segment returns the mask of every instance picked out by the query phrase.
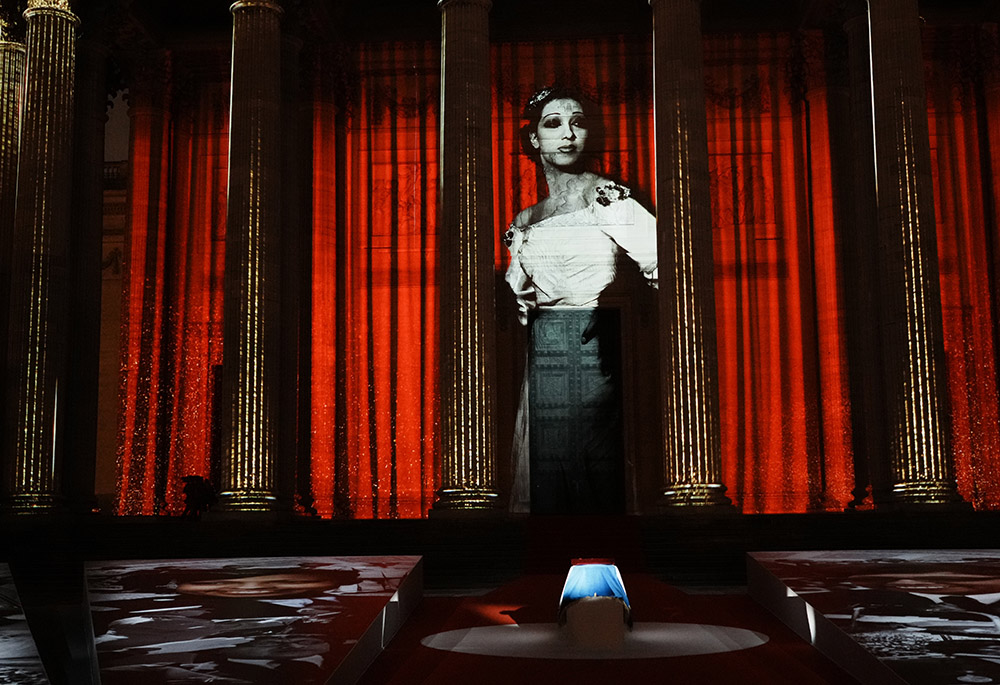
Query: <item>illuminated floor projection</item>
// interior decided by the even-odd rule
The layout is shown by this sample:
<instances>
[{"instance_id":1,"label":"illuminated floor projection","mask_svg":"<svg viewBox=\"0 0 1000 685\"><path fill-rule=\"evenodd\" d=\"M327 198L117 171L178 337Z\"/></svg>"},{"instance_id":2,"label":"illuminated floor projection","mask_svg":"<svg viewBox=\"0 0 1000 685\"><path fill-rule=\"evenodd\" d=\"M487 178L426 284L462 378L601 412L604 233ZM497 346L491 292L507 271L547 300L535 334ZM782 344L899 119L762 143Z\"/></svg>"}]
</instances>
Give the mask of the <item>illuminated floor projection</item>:
<instances>
[{"instance_id":1,"label":"illuminated floor projection","mask_svg":"<svg viewBox=\"0 0 1000 685\"><path fill-rule=\"evenodd\" d=\"M752 648L767 643L768 637L762 633L740 628L712 625L654 622L632 623L631 609L622 576L613 559L573 558L562 588L558 609L557 623L522 623L473 627L437 633L421 640L422 646L458 653L519 658L558 659L638 659L716 654Z\"/></svg>"},{"instance_id":2,"label":"illuminated floor projection","mask_svg":"<svg viewBox=\"0 0 1000 685\"><path fill-rule=\"evenodd\" d=\"M422 595L420 557L320 557L108 562L87 565L87 582L103 684L214 682L231 684L275 682L325 683L336 674L336 682L354 682L393 636Z\"/></svg>"},{"instance_id":3,"label":"illuminated floor projection","mask_svg":"<svg viewBox=\"0 0 1000 685\"><path fill-rule=\"evenodd\" d=\"M425 637L421 642L425 647L468 654L522 658L557 659L636 659L706 655L747 649L765 644L769 638L764 634L740 628L683 623L636 623L631 631L626 633L624 643L620 649L589 649L575 644L569 640L566 630L552 624L501 625L477 627L450 631Z\"/></svg>"},{"instance_id":4,"label":"illuminated floor projection","mask_svg":"<svg viewBox=\"0 0 1000 685\"><path fill-rule=\"evenodd\" d=\"M24 615L19 597L14 585L9 566L0 562L0 684L35 685L47 685L48 681Z\"/></svg>"},{"instance_id":5,"label":"illuminated floor projection","mask_svg":"<svg viewBox=\"0 0 1000 685\"><path fill-rule=\"evenodd\" d=\"M793 629L864 683L907 683L914 685L937 683L1000 683L1000 550L939 550L931 551L849 551L752 553L748 571L751 594Z\"/></svg>"}]
</instances>

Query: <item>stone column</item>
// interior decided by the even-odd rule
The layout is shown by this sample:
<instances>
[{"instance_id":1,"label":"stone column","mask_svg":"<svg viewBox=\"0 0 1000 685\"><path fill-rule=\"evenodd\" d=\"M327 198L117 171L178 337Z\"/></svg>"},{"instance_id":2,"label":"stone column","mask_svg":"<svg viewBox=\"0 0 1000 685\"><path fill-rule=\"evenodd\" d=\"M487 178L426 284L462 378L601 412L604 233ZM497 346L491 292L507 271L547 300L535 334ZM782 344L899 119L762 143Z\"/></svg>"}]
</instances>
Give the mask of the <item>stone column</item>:
<instances>
[{"instance_id":1,"label":"stone column","mask_svg":"<svg viewBox=\"0 0 1000 685\"><path fill-rule=\"evenodd\" d=\"M17 181L17 168L23 70L25 57L25 46L13 38L0 13L0 360L5 360L8 348L8 327L14 220ZM9 454L0 453L0 490L7 491L11 482L13 467L8 461ZM3 382L5 367L0 363L0 387L5 387Z\"/></svg>"},{"instance_id":2,"label":"stone column","mask_svg":"<svg viewBox=\"0 0 1000 685\"><path fill-rule=\"evenodd\" d=\"M439 239L441 267L441 484L435 510L463 510L490 509L497 505L495 442L495 320L492 185L492 149L489 32L490 0L439 0L442 17L442 153L441 218Z\"/></svg>"},{"instance_id":3,"label":"stone column","mask_svg":"<svg viewBox=\"0 0 1000 685\"><path fill-rule=\"evenodd\" d=\"M654 34L654 108L655 112L661 374L661 390L665 455L662 505L668 507L690 505L729 505L721 479L721 456L709 166L705 109L700 0L651 0Z\"/></svg>"},{"instance_id":4,"label":"stone column","mask_svg":"<svg viewBox=\"0 0 1000 685\"><path fill-rule=\"evenodd\" d=\"M281 56L280 5L269 0L241 0L230 6L234 19L230 127L229 176L224 291L222 411L222 505L231 511L268 511L277 508L278 387L280 364L280 246L278 238L281 219Z\"/></svg>"},{"instance_id":5,"label":"stone column","mask_svg":"<svg viewBox=\"0 0 1000 685\"><path fill-rule=\"evenodd\" d=\"M6 337L12 252L12 240L15 205L22 80L25 55L25 46L10 35L2 15L0 15L0 315L3 319L0 329L0 354L6 354Z\"/></svg>"},{"instance_id":6,"label":"stone column","mask_svg":"<svg viewBox=\"0 0 1000 685\"><path fill-rule=\"evenodd\" d=\"M882 363L885 375L885 414L892 484L891 499L896 504L943 504L959 502L950 452L942 321L937 260L934 198L917 0L871 0L869 4L873 87L880 274Z\"/></svg>"},{"instance_id":7,"label":"stone column","mask_svg":"<svg viewBox=\"0 0 1000 685\"><path fill-rule=\"evenodd\" d=\"M283 238L281 242L281 365L279 451L282 456L279 472L279 492L295 493L296 511L308 511L312 504L310 458L310 369L309 340L311 333L311 319L305 306L311 293L311 223L301 210L311 206L311 184L301 180L310 178L311 148L304 143L304 132L312 122L304 117L304 112L312 112L305 106L301 78L301 54L304 41L297 36L288 35L288 23L282 46L282 196Z\"/></svg>"},{"instance_id":8,"label":"stone column","mask_svg":"<svg viewBox=\"0 0 1000 685\"><path fill-rule=\"evenodd\" d=\"M852 507L862 506L870 493L874 503L885 501L890 479L887 473L883 435L882 368L877 336L872 336L872 329L878 325L878 216L875 192L875 166L868 14L866 2L848 3L844 24L848 78L848 111L839 124L845 132L841 149L848 162L844 167L843 178L836 181L844 188L841 250L843 275L850 287L845 289L847 350L851 373L850 377L855 475Z\"/></svg>"},{"instance_id":9,"label":"stone column","mask_svg":"<svg viewBox=\"0 0 1000 685\"><path fill-rule=\"evenodd\" d=\"M44 512L56 509L62 500L60 477L64 448L62 436L66 407L67 303L70 206L75 59L75 32L78 21L66 0L29 0L25 16L27 27L26 83L23 104L14 228L9 352L6 379L8 397L5 445L13 469L4 482L5 507L17 513Z\"/></svg>"},{"instance_id":10,"label":"stone column","mask_svg":"<svg viewBox=\"0 0 1000 685\"><path fill-rule=\"evenodd\" d=\"M84 14L83 20L91 33L79 40L77 46L77 92L75 104L74 176L72 192L72 216L69 306L68 324L73 340L68 352L66 439L67 456L64 472L65 493L74 507L82 511L89 511L95 506L94 487L97 454L98 394L100 355L104 194L104 147L107 118L108 92L106 79L108 50L93 32L95 28Z\"/></svg>"}]
</instances>

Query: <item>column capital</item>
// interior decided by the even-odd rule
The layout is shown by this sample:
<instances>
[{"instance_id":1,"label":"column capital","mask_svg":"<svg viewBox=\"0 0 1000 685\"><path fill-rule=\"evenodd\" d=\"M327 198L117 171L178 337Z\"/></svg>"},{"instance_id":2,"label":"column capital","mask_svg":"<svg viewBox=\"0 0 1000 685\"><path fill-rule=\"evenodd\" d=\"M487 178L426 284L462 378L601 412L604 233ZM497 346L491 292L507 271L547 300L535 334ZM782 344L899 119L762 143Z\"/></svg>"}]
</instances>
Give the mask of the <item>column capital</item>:
<instances>
[{"instance_id":1,"label":"column capital","mask_svg":"<svg viewBox=\"0 0 1000 685\"><path fill-rule=\"evenodd\" d=\"M69 0L28 0L27 7L23 15L26 19L37 14L57 14L71 20L75 23L79 23L79 19L73 12Z\"/></svg>"},{"instance_id":2,"label":"column capital","mask_svg":"<svg viewBox=\"0 0 1000 685\"><path fill-rule=\"evenodd\" d=\"M276 2L272 0L239 0L231 5L230 12L234 13L239 10L257 8L270 10L280 14L284 13L282 7Z\"/></svg>"},{"instance_id":3,"label":"column capital","mask_svg":"<svg viewBox=\"0 0 1000 685\"><path fill-rule=\"evenodd\" d=\"M0 33L0 51L5 51L26 53L26 46L21 42L12 40L8 40Z\"/></svg>"},{"instance_id":4,"label":"column capital","mask_svg":"<svg viewBox=\"0 0 1000 685\"><path fill-rule=\"evenodd\" d=\"M488 11L492 8L492 0L438 0L438 7L442 10L446 9L450 6L456 5L479 6Z\"/></svg>"},{"instance_id":5,"label":"column capital","mask_svg":"<svg viewBox=\"0 0 1000 685\"><path fill-rule=\"evenodd\" d=\"M63 10L68 12L72 11L69 0L28 0L27 5L27 10L38 9L54 9Z\"/></svg>"}]
</instances>

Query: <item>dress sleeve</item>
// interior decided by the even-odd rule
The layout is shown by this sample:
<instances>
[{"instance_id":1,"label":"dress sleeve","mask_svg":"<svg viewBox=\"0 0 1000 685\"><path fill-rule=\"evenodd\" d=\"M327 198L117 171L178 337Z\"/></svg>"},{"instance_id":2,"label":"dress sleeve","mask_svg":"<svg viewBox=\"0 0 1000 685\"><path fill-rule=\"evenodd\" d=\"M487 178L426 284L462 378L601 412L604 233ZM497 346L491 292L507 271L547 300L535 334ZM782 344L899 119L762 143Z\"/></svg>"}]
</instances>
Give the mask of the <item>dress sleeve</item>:
<instances>
[{"instance_id":1,"label":"dress sleeve","mask_svg":"<svg viewBox=\"0 0 1000 685\"><path fill-rule=\"evenodd\" d=\"M612 201L602 208L606 216L602 223L602 229L638 266L643 275L654 288L658 286L657 240L656 219L640 204L630 197Z\"/></svg>"},{"instance_id":2,"label":"dress sleeve","mask_svg":"<svg viewBox=\"0 0 1000 685\"><path fill-rule=\"evenodd\" d=\"M503 241L508 247L511 257L505 278L515 295L518 305L518 320L523 325L527 325L529 312L537 307L537 295L531 277L527 273L521 260L521 251L526 239L526 230L518 227L512 223L505 234Z\"/></svg>"}]
</instances>

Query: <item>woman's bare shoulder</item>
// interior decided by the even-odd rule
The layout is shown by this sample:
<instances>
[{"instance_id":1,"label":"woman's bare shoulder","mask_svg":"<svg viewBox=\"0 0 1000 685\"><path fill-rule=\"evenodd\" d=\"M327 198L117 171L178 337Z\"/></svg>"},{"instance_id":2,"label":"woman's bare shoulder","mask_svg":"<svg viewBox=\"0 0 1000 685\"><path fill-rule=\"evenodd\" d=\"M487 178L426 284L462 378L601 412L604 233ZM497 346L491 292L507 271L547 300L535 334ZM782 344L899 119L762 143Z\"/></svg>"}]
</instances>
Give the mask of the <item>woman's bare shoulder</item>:
<instances>
[{"instance_id":1,"label":"woman's bare shoulder","mask_svg":"<svg viewBox=\"0 0 1000 685\"><path fill-rule=\"evenodd\" d=\"M600 175L594 174L592 184L592 188L603 187L609 185L619 185L616 181Z\"/></svg>"},{"instance_id":2,"label":"woman's bare shoulder","mask_svg":"<svg viewBox=\"0 0 1000 685\"><path fill-rule=\"evenodd\" d=\"M512 223L512 227L523 229L539 221L542 214L542 209L543 201L523 209L516 215Z\"/></svg>"}]
</instances>

